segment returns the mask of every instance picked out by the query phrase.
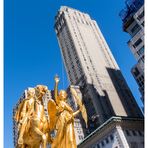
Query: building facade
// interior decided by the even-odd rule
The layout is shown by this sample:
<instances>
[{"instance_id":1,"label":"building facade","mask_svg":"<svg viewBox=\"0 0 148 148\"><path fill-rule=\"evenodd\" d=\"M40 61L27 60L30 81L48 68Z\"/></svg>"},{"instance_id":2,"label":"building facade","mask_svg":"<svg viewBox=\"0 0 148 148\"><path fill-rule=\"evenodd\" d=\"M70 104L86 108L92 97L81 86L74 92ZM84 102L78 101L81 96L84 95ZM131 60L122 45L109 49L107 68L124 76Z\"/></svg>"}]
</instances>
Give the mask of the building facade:
<instances>
[{"instance_id":1,"label":"building facade","mask_svg":"<svg viewBox=\"0 0 148 148\"><path fill-rule=\"evenodd\" d=\"M82 98L87 110L88 115L89 125L90 132L96 128L112 116L120 116L139 117L143 116L129 88L109 48L95 20L91 19L89 15L85 13L79 11L75 9L64 6L62 6L58 12L55 18L55 29L64 63L70 83L73 85L79 85L82 93Z\"/></svg>"},{"instance_id":2,"label":"building facade","mask_svg":"<svg viewBox=\"0 0 148 148\"><path fill-rule=\"evenodd\" d=\"M136 63L132 68L131 71L138 85L142 96L141 98L144 103L144 1L142 0L126 0L126 8L125 8L120 12L120 16L122 20L123 24L123 30L128 33L131 37L132 38L128 41L128 45L137 61L137 65Z\"/></svg>"},{"instance_id":3,"label":"building facade","mask_svg":"<svg viewBox=\"0 0 148 148\"><path fill-rule=\"evenodd\" d=\"M84 134L82 126L80 119L76 118L74 120L74 129L75 133L76 143L77 145L81 143L84 139Z\"/></svg>"},{"instance_id":4,"label":"building facade","mask_svg":"<svg viewBox=\"0 0 148 148\"><path fill-rule=\"evenodd\" d=\"M99 127L92 133L83 140L78 146L78 148L119 148L144 148L144 131L143 133L144 127L144 121L141 119L132 118L122 117L112 117Z\"/></svg>"},{"instance_id":5,"label":"building facade","mask_svg":"<svg viewBox=\"0 0 148 148\"><path fill-rule=\"evenodd\" d=\"M52 100L52 95L50 90L48 90L45 95L44 95L42 99L43 101L44 108L44 112L45 114L47 119L49 120L48 111L48 102L51 98Z\"/></svg>"}]
</instances>

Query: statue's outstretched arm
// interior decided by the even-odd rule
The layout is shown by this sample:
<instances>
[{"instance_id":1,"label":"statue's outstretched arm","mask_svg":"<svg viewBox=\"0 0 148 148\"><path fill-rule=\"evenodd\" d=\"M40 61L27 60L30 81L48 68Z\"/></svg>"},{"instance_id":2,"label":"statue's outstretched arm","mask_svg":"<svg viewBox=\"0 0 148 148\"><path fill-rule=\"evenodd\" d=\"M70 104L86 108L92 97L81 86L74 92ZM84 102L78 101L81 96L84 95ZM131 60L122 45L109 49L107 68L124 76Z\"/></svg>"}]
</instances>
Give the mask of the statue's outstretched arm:
<instances>
[{"instance_id":1,"label":"statue's outstretched arm","mask_svg":"<svg viewBox=\"0 0 148 148\"><path fill-rule=\"evenodd\" d=\"M62 102L64 106L64 108L68 111L73 114L74 118L80 111L80 109L74 112L72 109L67 103L63 102Z\"/></svg>"},{"instance_id":2,"label":"statue's outstretched arm","mask_svg":"<svg viewBox=\"0 0 148 148\"><path fill-rule=\"evenodd\" d=\"M76 115L80 113L80 109L78 110L72 114L74 115L72 116L76 117Z\"/></svg>"},{"instance_id":3,"label":"statue's outstretched arm","mask_svg":"<svg viewBox=\"0 0 148 148\"><path fill-rule=\"evenodd\" d=\"M81 111L83 119L85 120L86 126L87 128L87 124L88 120L86 109L83 103L82 102L81 98L80 98L74 88L70 87L72 88L70 88L71 92L76 99L77 103L79 106L79 110L77 111ZM79 114L77 112L76 111L75 115Z\"/></svg>"},{"instance_id":4,"label":"statue's outstretched arm","mask_svg":"<svg viewBox=\"0 0 148 148\"><path fill-rule=\"evenodd\" d=\"M66 102L62 101L62 103L65 109L70 112L73 113L73 110L72 109Z\"/></svg>"}]
</instances>

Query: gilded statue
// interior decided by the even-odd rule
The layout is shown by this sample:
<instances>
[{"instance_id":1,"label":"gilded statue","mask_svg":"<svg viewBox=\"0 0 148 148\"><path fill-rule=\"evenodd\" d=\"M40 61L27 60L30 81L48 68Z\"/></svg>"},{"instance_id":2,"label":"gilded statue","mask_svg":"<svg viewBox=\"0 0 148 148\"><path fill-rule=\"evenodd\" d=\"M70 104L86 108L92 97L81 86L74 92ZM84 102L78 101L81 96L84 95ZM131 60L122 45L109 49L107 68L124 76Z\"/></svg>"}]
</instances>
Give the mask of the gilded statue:
<instances>
[{"instance_id":1,"label":"gilded statue","mask_svg":"<svg viewBox=\"0 0 148 148\"><path fill-rule=\"evenodd\" d=\"M77 111L74 111L67 102L67 94L65 90L61 90L58 93L58 89L59 79L56 75L55 79L54 98L49 99L47 106L48 113L47 113L49 118L46 118L44 105L43 103L43 99L44 95L48 92L48 90L47 86L42 85L38 85L34 88L28 90L27 95L27 97L22 101L18 107L15 115L15 119L17 123L18 127L18 143L17 148L47 148L47 144L51 143L51 148L77 148L75 135L74 128L74 117L81 112L87 127L87 115L85 107L74 88L70 86L70 90L76 101L79 107ZM55 135L54 138L50 135L52 131L55 131Z\"/></svg>"},{"instance_id":2,"label":"gilded statue","mask_svg":"<svg viewBox=\"0 0 148 148\"><path fill-rule=\"evenodd\" d=\"M58 92L58 88L59 78L57 77L55 77L55 83L54 94L55 102L54 100L50 100L48 103L48 112L50 116L50 129L52 129L56 130L56 135L51 145L52 148L76 148L76 142L74 130L74 119L77 114L81 111L82 111L84 107L81 102L80 104L79 102L79 108L78 110L74 112L73 110L66 101L67 101L67 94L65 90L60 90L59 94ZM72 91L72 92L79 101L80 103L80 99L74 90L75 89L71 89ZM85 121L87 122L87 118ZM85 115L86 117L88 116L86 115ZM51 109L52 107L52 111ZM84 111L83 112L84 114Z\"/></svg>"},{"instance_id":3,"label":"gilded statue","mask_svg":"<svg viewBox=\"0 0 148 148\"><path fill-rule=\"evenodd\" d=\"M43 103L42 100L43 95L45 94L47 90L48 90L46 86L41 85L37 85L37 86L34 90L28 91L28 97L20 104L16 113L15 118L18 123L18 137L19 135L18 142L18 148L40 148L41 144L42 146L42 148L46 148L47 143L52 141L50 136L49 133L49 125L48 121L45 116Z\"/></svg>"},{"instance_id":4,"label":"gilded statue","mask_svg":"<svg viewBox=\"0 0 148 148\"><path fill-rule=\"evenodd\" d=\"M19 106L15 116L16 116L16 120L18 123L18 132L19 130L18 144L23 144L23 138L25 129L27 129L28 131L27 124L29 119L32 115L34 112L34 101L35 89L33 88L29 90L28 90L27 94L27 98L25 98L21 104Z\"/></svg>"}]
</instances>

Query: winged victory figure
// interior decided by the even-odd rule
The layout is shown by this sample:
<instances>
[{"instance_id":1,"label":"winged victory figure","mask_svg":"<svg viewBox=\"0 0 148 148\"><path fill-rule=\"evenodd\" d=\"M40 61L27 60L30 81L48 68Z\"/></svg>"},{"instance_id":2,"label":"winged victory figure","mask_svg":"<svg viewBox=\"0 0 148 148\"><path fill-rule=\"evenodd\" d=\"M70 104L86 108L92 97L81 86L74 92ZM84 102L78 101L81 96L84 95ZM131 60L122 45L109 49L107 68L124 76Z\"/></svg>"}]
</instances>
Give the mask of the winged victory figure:
<instances>
[{"instance_id":1,"label":"winged victory figure","mask_svg":"<svg viewBox=\"0 0 148 148\"><path fill-rule=\"evenodd\" d=\"M76 148L76 142L74 130L74 119L76 115L80 112L82 112L82 114L87 125L87 116L85 107L82 103L80 99L77 95L75 91L72 88L72 94L77 98L77 102L79 106L79 108L78 110L74 112L73 110L66 101L67 101L67 94L65 90L60 90L59 94L58 91L58 87L59 79L56 75L55 79L54 98L54 100L52 99L49 100L48 105L48 111L50 118L50 130L56 130L56 135L51 145L52 148Z\"/></svg>"}]
</instances>

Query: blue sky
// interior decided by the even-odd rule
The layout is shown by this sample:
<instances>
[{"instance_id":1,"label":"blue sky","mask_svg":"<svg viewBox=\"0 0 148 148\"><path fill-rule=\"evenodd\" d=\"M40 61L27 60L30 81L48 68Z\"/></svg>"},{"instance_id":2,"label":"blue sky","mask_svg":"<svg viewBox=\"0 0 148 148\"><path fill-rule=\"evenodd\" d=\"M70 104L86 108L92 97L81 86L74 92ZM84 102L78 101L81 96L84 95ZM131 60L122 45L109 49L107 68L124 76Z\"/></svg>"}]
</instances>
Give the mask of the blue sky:
<instances>
[{"instance_id":1,"label":"blue sky","mask_svg":"<svg viewBox=\"0 0 148 148\"><path fill-rule=\"evenodd\" d=\"M63 82L60 83L60 88L66 88L68 85L67 76L64 70L64 79L62 76L62 61L58 44L55 32L53 27L54 25L54 18L56 14L58 9L63 5L72 7L84 12L88 13L92 18L96 20L117 62L129 86L139 105L141 106L140 95L137 84L136 83L130 72L131 67L136 63L135 59L127 45L127 41L129 40L130 36L122 31L122 24L119 14L120 10L125 6L124 1L120 0L105 0L101 1L95 0L46 0L43 1L39 0L27 0L23 1L9 0L5 0L4 13L4 144L5 148L13 148L12 116L12 108L17 102L20 96L24 90L28 87L33 87L38 84L42 84L47 85L49 89L53 89L54 85L54 75L58 74Z\"/></svg>"}]
</instances>

